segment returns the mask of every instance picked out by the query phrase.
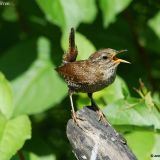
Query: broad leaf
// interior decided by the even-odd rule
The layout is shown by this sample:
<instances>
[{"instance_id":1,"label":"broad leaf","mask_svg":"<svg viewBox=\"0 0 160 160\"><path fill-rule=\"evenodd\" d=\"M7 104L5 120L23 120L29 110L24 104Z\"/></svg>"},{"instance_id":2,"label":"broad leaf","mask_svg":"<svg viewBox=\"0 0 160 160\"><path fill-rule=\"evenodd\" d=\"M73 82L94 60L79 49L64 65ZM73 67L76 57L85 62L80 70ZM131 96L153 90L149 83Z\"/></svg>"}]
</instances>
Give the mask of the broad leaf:
<instances>
[{"instance_id":1,"label":"broad leaf","mask_svg":"<svg viewBox=\"0 0 160 160\"><path fill-rule=\"evenodd\" d=\"M151 107L152 109L147 105L146 106L145 100L141 99L132 98L128 98L126 99L122 99L118 100L113 103L107 105L107 106L104 110L104 112L109 120L110 120L112 124L117 125L130 125L141 126L141 127L145 126L147 127L152 126L156 129L160 129L160 115L156 108Z\"/></svg>"},{"instance_id":2,"label":"broad leaf","mask_svg":"<svg viewBox=\"0 0 160 160\"><path fill-rule=\"evenodd\" d=\"M151 153L153 156L159 154L160 150L160 134L156 133L158 134L155 134L154 138L155 142L154 140L154 146L151 152Z\"/></svg>"},{"instance_id":3,"label":"broad leaf","mask_svg":"<svg viewBox=\"0 0 160 160\"><path fill-rule=\"evenodd\" d=\"M24 115L16 117L16 118L8 120L4 118L1 114L0 116L0 136L0 159L3 160L9 160L17 151L18 150L24 145L25 140L30 139L31 137L31 126L30 121L28 117Z\"/></svg>"},{"instance_id":4,"label":"broad leaf","mask_svg":"<svg viewBox=\"0 0 160 160\"><path fill-rule=\"evenodd\" d=\"M38 58L26 72L12 82L12 85L15 96L15 108L14 113L15 115L27 113L28 114L32 114L41 112L53 106L58 103L63 99L66 94L67 91L66 86L62 80L60 78L54 69L55 68L52 64L49 57L49 50L50 48L48 40L44 38L40 38L38 42Z\"/></svg>"},{"instance_id":5,"label":"broad leaf","mask_svg":"<svg viewBox=\"0 0 160 160\"><path fill-rule=\"evenodd\" d=\"M101 0L99 1L100 5L100 9L102 10L103 18L103 23L105 27L108 27L109 24L115 21L117 15L127 7L131 2L131 0Z\"/></svg>"},{"instance_id":6,"label":"broad leaf","mask_svg":"<svg viewBox=\"0 0 160 160\"><path fill-rule=\"evenodd\" d=\"M42 0L36 0L36 1L39 6L43 11L44 12L47 19L51 22L59 26L64 31L68 31L71 27L75 27L75 28L82 22L89 23L93 21L96 15L97 9L96 10L95 0L72 0L49 0L46 1Z\"/></svg>"},{"instance_id":7,"label":"broad leaf","mask_svg":"<svg viewBox=\"0 0 160 160\"><path fill-rule=\"evenodd\" d=\"M127 86L124 80L118 76L117 76L114 82L109 86L98 92L96 92L92 95L94 95L94 98L96 102L99 107L105 106L105 104L112 103L116 101L116 100L123 99L129 96L130 94ZM90 104L89 99L87 96L88 95L81 94L81 98L80 96L78 100L77 99L78 106L85 106Z\"/></svg>"},{"instance_id":8,"label":"broad leaf","mask_svg":"<svg viewBox=\"0 0 160 160\"><path fill-rule=\"evenodd\" d=\"M35 38L33 39L28 39L24 40L19 43L17 43L13 46L9 48L4 52L3 52L1 57L0 58L0 68L3 73L5 73L6 77L10 79L13 79L21 74L28 68L31 63L36 57L36 40Z\"/></svg>"},{"instance_id":9,"label":"broad leaf","mask_svg":"<svg viewBox=\"0 0 160 160\"><path fill-rule=\"evenodd\" d=\"M41 156L39 155L34 154L36 153L28 152L23 152L23 154L26 160L56 160L56 156L55 156L51 154L47 155L49 154L46 155L42 155ZM13 156L11 160L19 160L19 158L16 154L14 157Z\"/></svg>"},{"instance_id":10,"label":"broad leaf","mask_svg":"<svg viewBox=\"0 0 160 160\"><path fill-rule=\"evenodd\" d=\"M149 20L148 24L159 38L160 38L160 26L159 28L160 20L160 12L158 12L153 18Z\"/></svg>"},{"instance_id":11,"label":"broad leaf","mask_svg":"<svg viewBox=\"0 0 160 160\"><path fill-rule=\"evenodd\" d=\"M30 153L29 156L30 157L29 160L56 160L56 157L52 155L47 155L39 156L33 153Z\"/></svg>"},{"instance_id":12,"label":"broad leaf","mask_svg":"<svg viewBox=\"0 0 160 160\"><path fill-rule=\"evenodd\" d=\"M129 96L130 94L127 86L124 80L118 76L117 76L114 82L103 90L101 92L97 92L95 95L95 97L99 98L103 98L104 102L107 103L111 103L119 99L123 99Z\"/></svg>"},{"instance_id":13,"label":"broad leaf","mask_svg":"<svg viewBox=\"0 0 160 160\"><path fill-rule=\"evenodd\" d=\"M135 131L133 132L128 134L127 133L125 137L129 146L133 149L132 150L136 156L138 158L136 159L143 160L151 160L152 158L151 159L151 154L158 154L159 152L158 153L156 152L151 151L156 147L158 149L155 144L156 144L156 138L157 134L152 132L144 131Z\"/></svg>"},{"instance_id":14,"label":"broad leaf","mask_svg":"<svg viewBox=\"0 0 160 160\"><path fill-rule=\"evenodd\" d=\"M9 83L5 78L1 72L0 74L0 113L1 113L7 117L8 119L12 116L13 106L13 97L11 87Z\"/></svg>"},{"instance_id":15,"label":"broad leaf","mask_svg":"<svg viewBox=\"0 0 160 160\"><path fill-rule=\"evenodd\" d=\"M159 109L160 111L160 93L156 92L154 92L153 96L153 100L155 104Z\"/></svg>"},{"instance_id":16,"label":"broad leaf","mask_svg":"<svg viewBox=\"0 0 160 160\"><path fill-rule=\"evenodd\" d=\"M17 14L15 6L11 5L12 6L6 6L3 11L2 15L3 19L7 20L8 21L14 22L18 20L18 12Z\"/></svg>"}]
</instances>

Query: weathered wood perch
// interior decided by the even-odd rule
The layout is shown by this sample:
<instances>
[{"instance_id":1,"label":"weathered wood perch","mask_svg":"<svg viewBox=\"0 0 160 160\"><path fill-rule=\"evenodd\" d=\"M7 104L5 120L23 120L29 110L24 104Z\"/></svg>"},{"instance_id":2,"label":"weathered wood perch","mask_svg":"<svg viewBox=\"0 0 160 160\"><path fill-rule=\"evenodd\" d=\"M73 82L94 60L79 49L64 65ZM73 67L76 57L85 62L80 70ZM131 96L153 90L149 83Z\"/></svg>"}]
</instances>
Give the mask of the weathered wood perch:
<instances>
[{"instance_id":1,"label":"weathered wood perch","mask_svg":"<svg viewBox=\"0 0 160 160\"><path fill-rule=\"evenodd\" d=\"M92 108L93 107L84 107L84 108L78 111L77 112L77 117L81 118L78 121L78 126L71 118L68 122L67 127L67 136L72 146L74 154L78 160L138 160L129 148L124 138L117 133L113 127L106 121L99 121L99 118L97 114Z\"/></svg>"}]
</instances>

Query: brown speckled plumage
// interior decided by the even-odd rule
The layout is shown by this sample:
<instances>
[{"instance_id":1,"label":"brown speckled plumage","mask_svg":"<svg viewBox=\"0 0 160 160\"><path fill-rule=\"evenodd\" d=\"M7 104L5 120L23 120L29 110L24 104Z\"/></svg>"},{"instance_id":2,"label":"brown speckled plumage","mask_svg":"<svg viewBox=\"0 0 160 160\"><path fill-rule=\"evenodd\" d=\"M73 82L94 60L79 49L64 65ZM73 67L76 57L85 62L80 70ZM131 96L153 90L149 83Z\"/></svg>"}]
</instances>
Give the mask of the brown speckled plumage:
<instances>
[{"instance_id":1,"label":"brown speckled plumage","mask_svg":"<svg viewBox=\"0 0 160 160\"><path fill-rule=\"evenodd\" d=\"M116 74L116 69L118 65L112 61L110 52L115 50L109 49L103 49L105 50L101 50L93 54L86 60L71 62L66 63L61 66L57 68L57 70L64 78L67 83L69 88L73 91L80 92L92 93L100 90L107 86L114 81ZM103 59L103 57L106 57L106 59Z\"/></svg>"},{"instance_id":2,"label":"brown speckled plumage","mask_svg":"<svg viewBox=\"0 0 160 160\"><path fill-rule=\"evenodd\" d=\"M62 75L66 82L68 86L69 90L70 102L71 102L72 112L73 119L77 122L77 119L73 104L72 95L73 92L83 92L87 93L91 100L92 106L96 106L96 105L92 97L92 93L101 90L109 85L115 80L117 67L121 61L122 62L128 63L127 61L120 59L116 58L116 54L117 54L126 50L117 51L113 49L108 48L106 49L100 50L92 54L88 59L79 61L76 61L76 59L78 52L77 48L75 44L74 29L72 28L70 33L69 40L69 49L67 52L63 57L63 64L56 69L58 73ZM99 112L97 113L100 113L100 117L102 116L103 118L103 113Z\"/></svg>"}]
</instances>

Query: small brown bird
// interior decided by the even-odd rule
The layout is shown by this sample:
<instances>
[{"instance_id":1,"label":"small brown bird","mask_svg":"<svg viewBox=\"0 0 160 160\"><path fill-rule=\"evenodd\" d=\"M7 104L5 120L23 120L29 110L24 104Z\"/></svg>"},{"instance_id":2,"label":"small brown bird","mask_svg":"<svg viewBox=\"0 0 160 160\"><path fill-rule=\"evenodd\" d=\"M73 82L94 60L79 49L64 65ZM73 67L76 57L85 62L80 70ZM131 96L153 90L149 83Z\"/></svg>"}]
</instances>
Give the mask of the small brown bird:
<instances>
[{"instance_id":1,"label":"small brown bird","mask_svg":"<svg viewBox=\"0 0 160 160\"><path fill-rule=\"evenodd\" d=\"M75 43L72 42L72 44L70 44L69 50L65 56L64 61L64 63L56 69L64 78L68 86L69 90L70 101L71 101L73 119L76 120L76 116L73 104L72 98L72 94L75 92L81 92L88 93L88 95L91 99L92 104L96 104L95 103L92 97L92 93L99 91L111 84L115 79L116 75L116 71L118 66L121 62L126 63L130 63L130 62L117 58L116 55L122 52L126 51L127 50L123 50L117 51L113 49L109 48L100 50L92 54L89 58L85 60L75 61L77 56L77 48L75 47ZM72 27L70 37L70 41L74 39L74 31Z\"/></svg>"}]
</instances>

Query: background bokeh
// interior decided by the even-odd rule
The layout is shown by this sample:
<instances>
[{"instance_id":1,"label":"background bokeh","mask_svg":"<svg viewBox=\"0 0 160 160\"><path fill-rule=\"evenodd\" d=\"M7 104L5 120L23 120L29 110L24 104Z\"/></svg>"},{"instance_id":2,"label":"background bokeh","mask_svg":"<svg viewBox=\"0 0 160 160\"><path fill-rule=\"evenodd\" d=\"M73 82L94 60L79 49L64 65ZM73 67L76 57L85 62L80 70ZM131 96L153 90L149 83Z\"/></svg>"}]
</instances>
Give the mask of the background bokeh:
<instances>
[{"instance_id":1,"label":"background bokeh","mask_svg":"<svg viewBox=\"0 0 160 160\"><path fill-rule=\"evenodd\" d=\"M54 69L61 64L63 55L68 47L68 37L71 27L74 27L76 31L76 42L79 52L78 59L87 59L94 51L105 48L112 48L117 50L124 49L129 51L118 56L131 62L131 64L121 64L118 68L116 80L112 85L105 89L93 95L98 105L104 112L111 123L127 140L128 144L136 155L141 160L150 160L154 158L150 156L160 155L160 68L160 2L157 0L143 0L139 1L129 0L26 0L14 0L12 1L0 1L0 87L0 159L5 160L12 158L12 160L17 160L23 155L26 160L70 160L75 159L65 133L67 121L71 116L69 99L67 95L67 87L62 78L58 75ZM74 96L74 105L79 109L89 104L89 100L85 94L80 93ZM4 2L10 3L4 6Z\"/></svg>"}]
</instances>

